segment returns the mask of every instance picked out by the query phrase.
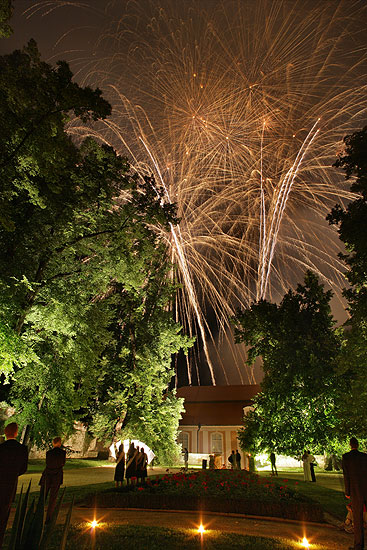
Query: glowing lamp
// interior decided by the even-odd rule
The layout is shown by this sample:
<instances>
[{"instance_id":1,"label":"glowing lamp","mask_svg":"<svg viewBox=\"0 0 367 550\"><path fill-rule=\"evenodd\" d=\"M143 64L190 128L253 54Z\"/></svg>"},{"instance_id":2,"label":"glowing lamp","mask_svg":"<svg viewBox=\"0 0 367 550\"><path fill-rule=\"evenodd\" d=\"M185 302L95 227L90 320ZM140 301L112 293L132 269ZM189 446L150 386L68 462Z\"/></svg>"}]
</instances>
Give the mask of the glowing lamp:
<instances>
[{"instance_id":1,"label":"glowing lamp","mask_svg":"<svg viewBox=\"0 0 367 550\"><path fill-rule=\"evenodd\" d=\"M93 520L90 524L91 528L94 529L98 526L98 522L95 520Z\"/></svg>"},{"instance_id":2,"label":"glowing lamp","mask_svg":"<svg viewBox=\"0 0 367 550\"><path fill-rule=\"evenodd\" d=\"M305 536L302 540L302 544L301 542L303 548L308 549L310 548L309 542L308 541L306 537Z\"/></svg>"},{"instance_id":3,"label":"glowing lamp","mask_svg":"<svg viewBox=\"0 0 367 550\"><path fill-rule=\"evenodd\" d=\"M202 535L205 531L205 529L203 525L201 523L198 529L198 533L200 533Z\"/></svg>"}]
</instances>

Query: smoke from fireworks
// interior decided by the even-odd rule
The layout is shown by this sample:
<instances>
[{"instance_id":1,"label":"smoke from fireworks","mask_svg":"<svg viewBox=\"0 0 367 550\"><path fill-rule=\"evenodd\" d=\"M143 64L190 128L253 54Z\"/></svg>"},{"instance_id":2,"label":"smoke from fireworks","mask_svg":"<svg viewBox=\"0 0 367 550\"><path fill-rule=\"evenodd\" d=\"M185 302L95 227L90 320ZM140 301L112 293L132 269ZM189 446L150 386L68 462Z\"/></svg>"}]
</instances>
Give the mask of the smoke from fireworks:
<instances>
[{"instance_id":1,"label":"smoke from fireworks","mask_svg":"<svg viewBox=\"0 0 367 550\"><path fill-rule=\"evenodd\" d=\"M133 167L142 174L152 175L165 188L167 200L177 204L180 225L165 236L183 288L177 296L176 314L189 332L199 334L212 380L229 380L225 366L220 370L220 341L223 336L231 340L229 319L238 307L245 308L254 300L266 297L275 300L286 290L302 279L305 269L312 269L337 291L343 285L342 266L337 257L339 244L333 227L328 226L325 217L334 203L348 201L351 197L332 165L341 146L341 138L365 123L366 75L366 9L359 1L313 3L264 0L243 0L236 2L198 2L128 3L117 1L108 4L104 14L105 22L92 51L86 52L77 59L69 55L80 79L99 86L114 106L113 117L92 131L72 122L69 130L78 137L91 133L130 157ZM208 319L208 309L215 316L220 336L216 348L218 358L206 342L216 330ZM41 13L70 3L61 2L35 3L28 14ZM242 367L233 358L240 381L244 382ZM192 373L189 365L187 376L190 384L194 374L200 383L199 371ZM254 381L249 370L246 379Z\"/></svg>"}]
</instances>

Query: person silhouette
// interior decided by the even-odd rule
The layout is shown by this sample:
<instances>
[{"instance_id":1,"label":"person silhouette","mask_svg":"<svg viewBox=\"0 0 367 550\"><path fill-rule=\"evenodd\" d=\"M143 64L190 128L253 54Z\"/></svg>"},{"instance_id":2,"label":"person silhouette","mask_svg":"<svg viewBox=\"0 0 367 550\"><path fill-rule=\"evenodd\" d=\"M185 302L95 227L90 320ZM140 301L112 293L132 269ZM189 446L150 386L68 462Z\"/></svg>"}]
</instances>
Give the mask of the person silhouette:
<instances>
[{"instance_id":1,"label":"person silhouette","mask_svg":"<svg viewBox=\"0 0 367 550\"><path fill-rule=\"evenodd\" d=\"M364 505L367 505L367 454L363 453L358 450L359 444L356 438L352 437L350 440L351 451L343 455L342 460L342 464L344 479L346 497L351 499L351 505L353 514L354 528L354 550L364 550L364 544L363 511Z\"/></svg>"},{"instance_id":2,"label":"person silhouette","mask_svg":"<svg viewBox=\"0 0 367 550\"><path fill-rule=\"evenodd\" d=\"M272 471L272 475L278 475L276 465L276 456L274 452L272 451L270 455L270 459Z\"/></svg>"},{"instance_id":3,"label":"person silhouette","mask_svg":"<svg viewBox=\"0 0 367 550\"><path fill-rule=\"evenodd\" d=\"M63 482L63 470L66 460L66 451L61 448L61 437L55 437L52 442L53 448L46 452L46 467L42 474L39 484L45 492L45 500L50 494L46 518L46 524L50 521L55 508L59 489Z\"/></svg>"},{"instance_id":4,"label":"person silhouette","mask_svg":"<svg viewBox=\"0 0 367 550\"><path fill-rule=\"evenodd\" d=\"M5 427L5 433L6 441L0 444L0 548L2 548L3 540L10 511L12 500L13 502L17 489L18 477L26 472L28 464L28 451L27 447L16 440L18 433L18 423L12 422Z\"/></svg>"}]
</instances>

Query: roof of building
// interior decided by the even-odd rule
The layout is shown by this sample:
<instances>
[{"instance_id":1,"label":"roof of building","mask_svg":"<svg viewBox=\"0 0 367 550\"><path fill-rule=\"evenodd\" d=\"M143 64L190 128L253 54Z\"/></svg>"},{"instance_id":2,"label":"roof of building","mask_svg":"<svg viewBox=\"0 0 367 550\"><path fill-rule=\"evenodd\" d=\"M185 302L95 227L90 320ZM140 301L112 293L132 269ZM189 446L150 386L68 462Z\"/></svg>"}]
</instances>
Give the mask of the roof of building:
<instances>
[{"instance_id":1,"label":"roof of building","mask_svg":"<svg viewBox=\"0 0 367 550\"><path fill-rule=\"evenodd\" d=\"M260 391L260 386L256 385L237 385L233 386L190 386L182 387L177 390L177 397L184 397L185 412L180 422L180 426L197 426L198 424L210 426L238 426L242 424L243 418L243 408L247 406L251 406L253 397Z\"/></svg>"}]
</instances>

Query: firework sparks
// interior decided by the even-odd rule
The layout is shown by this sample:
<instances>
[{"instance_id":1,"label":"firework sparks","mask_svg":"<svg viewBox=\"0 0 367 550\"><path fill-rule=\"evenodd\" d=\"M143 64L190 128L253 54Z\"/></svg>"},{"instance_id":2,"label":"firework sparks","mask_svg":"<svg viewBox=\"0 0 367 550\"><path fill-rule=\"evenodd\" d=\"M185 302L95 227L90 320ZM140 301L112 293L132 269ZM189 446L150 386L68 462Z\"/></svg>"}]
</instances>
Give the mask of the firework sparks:
<instances>
[{"instance_id":1,"label":"firework sparks","mask_svg":"<svg viewBox=\"0 0 367 550\"><path fill-rule=\"evenodd\" d=\"M177 297L177 314L191 334L198 326L213 384L219 378L228 382L226 368L221 372L213 363L207 341L211 328L206 315L208 304L214 312L221 334L231 339L229 319L238 307L245 308L255 299L266 298L275 299L302 277L306 268L312 269L336 290L343 285L342 266L337 257L338 243L334 228L328 226L325 217L334 203L352 198L332 166L343 136L362 125L366 112L366 46L356 48L361 21L365 21L366 9L357 2L322 3L317 9L313 3L260 0L242 0L231 3L184 2L178 9L176 2L165 1L163 5L135 3L113 2L109 22L96 41L96 51L79 58L79 77L102 88L114 107L113 118L92 131L71 121L70 132L79 136L91 134L112 145L132 160L133 167L142 174L153 175L165 188L167 200L177 203L180 224L166 238L184 287ZM236 364L238 376L244 383L243 366ZM252 372L247 370L247 381L253 381ZM32 7L39 13L41 2ZM216 364L221 364L219 350ZM193 379L188 368L188 382Z\"/></svg>"}]
</instances>

